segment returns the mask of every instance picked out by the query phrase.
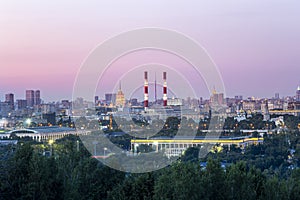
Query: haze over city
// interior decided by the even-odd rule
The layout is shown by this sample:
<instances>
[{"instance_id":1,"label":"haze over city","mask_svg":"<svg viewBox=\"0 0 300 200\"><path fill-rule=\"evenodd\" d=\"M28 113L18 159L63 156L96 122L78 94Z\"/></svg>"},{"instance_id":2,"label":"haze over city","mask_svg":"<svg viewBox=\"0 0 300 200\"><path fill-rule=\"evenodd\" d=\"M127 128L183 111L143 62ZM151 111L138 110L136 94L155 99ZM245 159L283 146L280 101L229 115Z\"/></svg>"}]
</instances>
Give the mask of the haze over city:
<instances>
[{"instance_id":1,"label":"haze over city","mask_svg":"<svg viewBox=\"0 0 300 200\"><path fill-rule=\"evenodd\" d=\"M25 89L41 89L44 101L52 101L62 99L71 99L73 86L77 73L85 59L93 49L107 39L119 33L133 29L145 27L159 27L178 31L194 39L205 48L218 67L223 78L227 96L241 95L245 96L272 97L277 91L282 96L293 95L300 81L299 77L300 51L300 28L298 24L300 3L296 1L278 1L274 0L264 1L193 1L189 3L177 1L171 3L158 1L145 2L135 1L123 1L107 2L89 1L89 3L63 0L64 1L39 2L31 0L26 2L12 1L1 1L0 6L0 61L0 86L0 94L12 92L16 94L16 98L23 98ZM146 51L144 58L140 56L130 56L123 63L141 63L148 59ZM103 96L105 92L109 92L111 86L103 85L98 95ZM168 63L172 67L184 69L182 62ZM204 86L199 95L208 97L207 90ZM119 64L111 72L108 76L114 75L122 63ZM167 55L156 56L158 61L163 60ZM195 79L195 78L186 73L186 79ZM173 77L169 75L170 83ZM196 79L194 85L199 85ZM113 85L119 85L115 81ZM126 87L125 81L122 87Z\"/></svg>"}]
</instances>

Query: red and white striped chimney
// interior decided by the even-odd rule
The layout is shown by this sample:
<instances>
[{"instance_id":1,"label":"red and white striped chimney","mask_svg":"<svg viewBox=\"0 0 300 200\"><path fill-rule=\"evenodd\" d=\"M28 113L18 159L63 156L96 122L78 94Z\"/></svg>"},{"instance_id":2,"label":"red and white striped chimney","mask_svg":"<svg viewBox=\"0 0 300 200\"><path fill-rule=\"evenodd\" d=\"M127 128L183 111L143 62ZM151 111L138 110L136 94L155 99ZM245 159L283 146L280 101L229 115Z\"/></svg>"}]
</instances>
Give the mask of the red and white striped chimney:
<instances>
[{"instance_id":1,"label":"red and white striped chimney","mask_svg":"<svg viewBox=\"0 0 300 200\"><path fill-rule=\"evenodd\" d=\"M148 101L149 97L148 92L148 74L146 70L144 73L144 109L146 110L148 107Z\"/></svg>"},{"instance_id":2,"label":"red and white striped chimney","mask_svg":"<svg viewBox=\"0 0 300 200\"><path fill-rule=\"evenodd\" d=\"M163 72L163 106L167 106L167 80L166 82L167 78L167 73L165 72Z\"/></svg>"}]
</instances>

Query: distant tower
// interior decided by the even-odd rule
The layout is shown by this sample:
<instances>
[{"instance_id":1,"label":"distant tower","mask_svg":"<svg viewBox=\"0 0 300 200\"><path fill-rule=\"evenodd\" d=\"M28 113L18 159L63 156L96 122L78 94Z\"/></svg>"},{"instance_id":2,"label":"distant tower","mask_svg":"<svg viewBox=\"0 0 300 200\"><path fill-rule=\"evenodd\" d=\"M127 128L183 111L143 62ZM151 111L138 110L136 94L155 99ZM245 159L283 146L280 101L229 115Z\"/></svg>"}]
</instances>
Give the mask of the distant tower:
<instances>
[{"instance_id":1,"label":"distant tower","mask_svg":"<svg viewBox=\"0 0 300 200\"><path fill-rule=\"evenodd\" d=\"M36 90L34 93L34 105L40 105L41 104L40 91L41 90Z\"/></svg>"},{"instance_id":2,"label":"distant tower","mask_svg":"<svg viewBox=\"0 0 300 200\"><path fill-rule=\"evenodd\" d=\"M148 73L146 70L144 73L144 109L147 110L148 108L148 102L149 104L148 100L149 98L148 91Z\"/></svg>"},{"instance_id":3,"label":"distant tower","mask_svg":"<svg viewBox=\"0 0 300 200\"><path fill-rule=\"evenodd\" d=\"M300 86L298 86L296 93L296 102L300 102Z\"/></svg>"},{"instance_id":4,"label":"distant tower","mask_svg":"<svg viewBox=\"0 0 300 200\"><path fill-rule=\"evenodd\" d=\"M210 103L213 105L220 105L221 102L222 104L221 98L223 98L223 96L218 94L215 88L215 87L214 85L212 92L212 94L210 98Z\"/></svg>"},{"instance_id":5,"label":"distant tower","mask_svg":"<svg viewBox=\"0 0 300 200\"><path fill-rule=\"evenodd\" d=\"M34 95L35 97L34 92L33 90L26 90L26 96L27 106L29 107L33 107L34 105Z\"/></svg>"},{"instance_id":6,"label":"distant tower","mask_svg":"<svg viewBox=\"0 0 300 200\"><path fill-rule=\"evenodd\" d=\"M270 115L268 107L268 100L266 99L263 105L262 111L263 115L263 120L265 121L269 121L270 119Z\"/></svg>"},{"instance_id":7,"label":"distant tower","mask_svg":"<svg viewBox=\"0 0 300 200\"><path fill-rule=\"evenodd\" d=\"M119 88L119 89L116 95L116 106L123 107L125 106L125 96L121 89L121 83L120 81Z\"/></svg>"},{"instance_id":8,"label":"distant tower","mask_svg":"<svg viewBox=\"0 0 300 200\"><path fill-rule=\"evenodd\" d=\"M99 101L99 96L95 96L94 99L94 104L97 105Z\"/></svg>"},{"instance_id":9,"label":"distant tower","mask_svg":"<svg viewBox=\"0 0 300 200\"><path fill-rule=\"evenodd\" d=\"M10 110L14 110L14 94L10 93L11 94L6 94L5 97L5 102L8 103L8 104L10 108Z\"/></svg>"},{"instance_id":10,"label":"distant tower","mask_svg":"<svg viewBox=\"0 0 300 200\"><path fill-rule=\"evenodd\" d=\"M105 101L107 105L114 104L116 103L116 93L106 93L105 96Z\"/></svg>"},{"instance_id":11,"label":"distant tower","mask_svg":"<svg viewBox=\"0 0 300 200\"><path fill-rule=\"evenodd\" d=\"M156 76L156 72L155 75L155 86L154 84L155 90L155 105L157 102L157 87Z\"/></svg>"},{"instance_id":12,"label":"distant tower","mask_svg":"<svg viewBox=\"0 0 300 200\"><path fill-rule=\"evenodd\" d=\"M163 72L163 106L167 106L167 73L165 72Z\"/></svg>"}]
</instances>

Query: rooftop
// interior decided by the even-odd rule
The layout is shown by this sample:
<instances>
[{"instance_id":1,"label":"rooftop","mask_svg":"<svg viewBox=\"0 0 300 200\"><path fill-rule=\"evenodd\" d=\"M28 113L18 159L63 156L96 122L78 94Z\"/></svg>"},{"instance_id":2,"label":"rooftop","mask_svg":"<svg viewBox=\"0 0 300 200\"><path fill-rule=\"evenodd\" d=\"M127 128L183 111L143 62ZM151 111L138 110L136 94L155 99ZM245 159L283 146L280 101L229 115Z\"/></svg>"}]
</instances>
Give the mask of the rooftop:
<instances>
[{"instance_id":1,"label":"rooftop","mask_svg":"<svg viewBox=\"0 0 300 200\"><path fill-rule=\"evenodd\" d=\"M48 127L48 126L46 127L36 127L23 129L15 130L10 131L9 133L23 133L21 132L30 133L52 133L67 132L74 131L77 129L66 127L62 127L54 126Z\"/></svg>"}]
</instances>

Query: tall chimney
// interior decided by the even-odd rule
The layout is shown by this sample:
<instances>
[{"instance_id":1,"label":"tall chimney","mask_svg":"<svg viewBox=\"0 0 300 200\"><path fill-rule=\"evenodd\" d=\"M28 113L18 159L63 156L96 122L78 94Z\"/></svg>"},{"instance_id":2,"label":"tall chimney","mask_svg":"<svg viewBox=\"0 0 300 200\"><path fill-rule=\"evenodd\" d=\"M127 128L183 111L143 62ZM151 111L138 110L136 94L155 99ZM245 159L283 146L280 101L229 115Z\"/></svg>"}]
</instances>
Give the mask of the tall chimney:
<instances>
[{"instance_id":1,"label":"tall chimney","mask_svg":"<svg viewBox=\"0 0 300 200\"><path fill-rule=\"evenodd\" d=\"M166 72L163 72L163 106L167 106L167 83L166 78L167 80L167 76Z\"/></svg>"},{"instance_id":2,"label":"tall chimney","mask_svg":"<svg viewBox=\"0 0 300 200\"><path fill-rule=\"evenodd\" d=\"M144 73L144 109L147 110L148 106L148 101L149 97L148 92L148 74L146 70Z\"/></svg>"},{"instance_id":3,"label":"tall chimney","mask_svg":"<svg viewBox=\"0 0 300 200\"><path fill-rule=\"evenodd\" d=\"M156 76L156 72L155 74L155 83L154 88L155 86L155 92L154 90L155 94L155 105L157 102L157 87Z\"/></svg>"}]
</instances>

